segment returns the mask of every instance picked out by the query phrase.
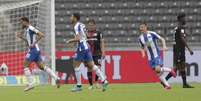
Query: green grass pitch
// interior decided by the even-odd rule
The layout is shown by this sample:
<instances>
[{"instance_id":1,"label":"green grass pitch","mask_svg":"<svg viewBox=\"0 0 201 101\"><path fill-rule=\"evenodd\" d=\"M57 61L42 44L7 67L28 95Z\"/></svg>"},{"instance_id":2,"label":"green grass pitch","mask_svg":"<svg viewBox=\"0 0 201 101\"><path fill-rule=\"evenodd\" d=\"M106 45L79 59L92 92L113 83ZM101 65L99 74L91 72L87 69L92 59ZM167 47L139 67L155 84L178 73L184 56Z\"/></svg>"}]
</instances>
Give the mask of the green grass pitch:
<instances>
[{"instance_id":1,"label":"green grass pitch","mask_svg":"<svg viewBox=\"0 0 201 101\"><path fill-rule=\"evenodd\" d=\"M89 90L87 89L88 85L84 85L83 87L83 91L74 93L69 91L71 90L72 85L65 85L58 89L56 87L52 86L38 86L34 89L28 92L23 92L24 87L0 87L0 101L201 101L201 84L195 84L195 83L192 85L196 87L192 89L183 89L180 84L174 84L172 85L172 89L167 91L162 88L161 85L156 83L152 84L148 83L150 84L110 84L108 89L106 92L102 92L101 89L97 89Z\"/></svg>"}]
</instances>

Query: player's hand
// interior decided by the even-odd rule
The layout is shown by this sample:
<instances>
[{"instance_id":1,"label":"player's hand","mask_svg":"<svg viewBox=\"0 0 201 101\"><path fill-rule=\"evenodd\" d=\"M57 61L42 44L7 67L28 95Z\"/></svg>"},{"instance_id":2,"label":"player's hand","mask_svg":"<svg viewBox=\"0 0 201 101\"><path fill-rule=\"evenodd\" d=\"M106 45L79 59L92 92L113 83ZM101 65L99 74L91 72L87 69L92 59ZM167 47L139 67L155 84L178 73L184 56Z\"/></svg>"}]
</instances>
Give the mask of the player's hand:
<instances>
[{"instance_id":1,"label":"player's hand","mask_svg":"<svg viewBox=\"0 0 201 101\"><path fill-rule=\"evenodd\" d=\"M73 47L74 45L71 41L67 40L69 41L66 41L67 45L67 47Z\"/></svg>"},{"instance_id":2,"label":"player's hand","mask_svg":"<svg viewBox=\"0 0 201 101\"><path fill-rule=\"evenodd\" d=\"M67 43L68 46L71 42L70 40L69 40L65 42Z\"/></svg>"},{"instance_id":3,"label":"player's hand","mask_svg":"<svg viewBox=\"0 0 201 101\"><path fill-rule=\"evenodd\" d=\"M142 58L145 58L145 53L142 53Z\"/></svg>"},{"instance_id":4,"label":"player's hand","mask_svg":"<svg viewBox=\"0 0 201 101\"><path fill-rule=\"evenodd\" d=\"M190 55L193 55L195 53L191 50L189 50Z\"/></svg>"},{"instance_id":5,"label":"player's hand","mask_svg":"<svg viewBox=\"0 0 201 101\"><path fill-rule=\"evenodd\" d=\"M161 50L166 51L169 49L167 47L162 47L164 48Z\"/></svg>"},{"instance_id":6,"label":"player's hand","mask_svg":"<svg viewBox=\"0 0 201 101\"><path fill-rule=\"evenodd\" d=\"M22 33L18 32L16 32L16 36L19 38L22 37Z\"/></svg>"}]
</instances>

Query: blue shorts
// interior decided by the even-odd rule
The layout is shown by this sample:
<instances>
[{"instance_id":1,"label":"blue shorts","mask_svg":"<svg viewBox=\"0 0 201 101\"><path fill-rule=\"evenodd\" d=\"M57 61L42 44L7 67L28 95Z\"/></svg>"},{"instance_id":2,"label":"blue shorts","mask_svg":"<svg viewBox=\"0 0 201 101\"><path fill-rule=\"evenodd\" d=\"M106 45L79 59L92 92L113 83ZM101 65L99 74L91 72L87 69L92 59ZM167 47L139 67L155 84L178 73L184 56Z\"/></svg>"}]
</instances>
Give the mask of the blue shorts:
<instances>
[{"instance_id":1,"label":"blue shorts","mask_svg":"<svg viewBox=\"0 0 201 101\"><path fill-rule=\"evenodd\" d=\"M158 66L162 66L163 64L163 62L161 58L159 57L157 57L151 60L149 60L149 65L150 65L152 69L154 69Z\"/></svg>"},{"instance_id":2,"label":"blue shorts","mask_svg":"<svg viewBox=\"0 0 201 101\"><path fill-rule=\"evenodd\" d=\"M74 58L76 61L87 62L93 61L92 54L90 50L88 49L89 50L78 51L75 53Z\"/></svg>"},{"instance_id":3,"label":"blue shorts","mask_svg":"<svg viewBox=\"0 0 201 101\"><path fill-rule=\"evenodd\" d=\"M30 62L38 62L42 61L41 55L40 51L39 51L35 48L31 48L30 50L26 55L26 60Z\"/></svg>"}]
</instances>

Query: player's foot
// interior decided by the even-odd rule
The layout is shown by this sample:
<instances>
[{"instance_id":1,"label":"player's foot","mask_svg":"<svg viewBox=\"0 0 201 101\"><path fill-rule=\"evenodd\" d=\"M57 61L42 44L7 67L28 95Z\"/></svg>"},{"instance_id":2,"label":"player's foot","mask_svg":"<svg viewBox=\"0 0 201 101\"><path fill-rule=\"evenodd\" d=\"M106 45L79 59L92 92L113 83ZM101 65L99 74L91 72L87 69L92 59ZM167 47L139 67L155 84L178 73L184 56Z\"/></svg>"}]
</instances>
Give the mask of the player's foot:
<instances>
[{"instance_id":1,"label":"player's foot","mask_svg":"<svg viewBox=\"0 0 201 101\"><path fill-rule=\"evenodd\" d=\"M163 87L165 88L167 86L162 82L160 82Z\"/></svg>"},{"instance_id":2,"label":"player's foot","mask_svg":"<svg viewBox=\"0 0 201 101\"><path fill-rule=\"evenodd\" d=\"M171 72L170 72L173 77L176 78L176 74L175 70L172 69Z\"/></svg>"},{"instance_id":3,"label":"player's foot","mask_svg":"<svg viewBox=\"0 0 201 101\"><path fill-rule=\"evenodd\" d=\"M94 89L93 85L91 85L87 88L90 90L93 90Z\"/></svg>"},{"instance_id":4,"label":"player's foot","mask_svg":"<svg viewBox=\"0 0 201 101\"><path fill-rule=\"evenodd\" d=\"M58 78L56 81L57 88L60 88L60 80Z\"/></svg>"},{"instance_id":5,"label":"player's foot","mask_svg":"<svg viewBox=\"0 0 201 101\"><path fill-rule=\"evenodd\" d=\"M34 86L32 85L27 85L27 86L24 90L24 92L30 91L30 90L34 89Z\"/></svg>"},{"instance_id":6,"label":"player's foot","mask_svg":"<svg viewBox=\"0 0 201 101\"><path fill-rule=\"evenodd\" d=\"M164 87L166 90L170 90L171 88L171 86L166 86Z\"/></svg>"},{"instance_id":7,"label":"player's foot","mask_svg":"<svg viewBox=\"0 0 201 101\"><path fill-rule=\"evenodd\" d=\"M74 86L71 90L71 92L77 92L82 91L81 86L75 85L77 86Z\"/></svg>"},{"instance_id":8,"label":"player's foot","mask_svg":"<svg viewBox=\"0 0 201 101\"><path fill-rule=\"evenodd\" d=\"M109 84L107 80L106 79L102 85L102 90L103 92L106 91L108 84Z\"/></svg>"},{"instance_id":9,"label":"player's foot","mask_svg":"<svg viewBox=\"0 0 201 101\"><path fill-rule=\"evenodd\" d=\"M194 88L194 87L188 84L186 84L182 86L184 87L182 88Z\"/></svg>"}]
</instances>

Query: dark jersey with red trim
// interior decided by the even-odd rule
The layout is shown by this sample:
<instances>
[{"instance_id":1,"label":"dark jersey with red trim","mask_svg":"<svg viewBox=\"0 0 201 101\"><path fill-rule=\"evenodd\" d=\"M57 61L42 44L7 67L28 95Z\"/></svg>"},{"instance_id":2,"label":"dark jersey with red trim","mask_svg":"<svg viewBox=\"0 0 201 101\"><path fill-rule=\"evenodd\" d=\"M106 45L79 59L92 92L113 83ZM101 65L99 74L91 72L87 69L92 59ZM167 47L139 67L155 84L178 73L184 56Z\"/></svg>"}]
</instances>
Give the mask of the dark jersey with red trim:
<instances>
[{"instance_id":1,"label":"dark jersey with red trim","mask_svg":"<svg viewBox=\"0 0 201 101\"><path fill-rule=\"evenodd\" d=\"M101 32L99 31L92 31L94 32L88 31L88 35L87 36L89 40L88 42L90 46L92 53L93 56L97 56L102 55L101 45L101 41L103 38L103 36Z\"/></svg>"}]
</instances>

